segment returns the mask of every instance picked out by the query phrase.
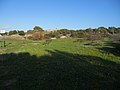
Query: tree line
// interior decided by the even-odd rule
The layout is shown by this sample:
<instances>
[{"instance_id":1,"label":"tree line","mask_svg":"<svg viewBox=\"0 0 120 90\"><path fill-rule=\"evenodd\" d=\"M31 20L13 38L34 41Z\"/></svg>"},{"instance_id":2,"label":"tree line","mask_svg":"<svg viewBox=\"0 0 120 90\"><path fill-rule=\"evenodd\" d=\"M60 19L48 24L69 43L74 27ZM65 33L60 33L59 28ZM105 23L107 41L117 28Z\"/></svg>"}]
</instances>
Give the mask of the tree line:
<instances>
[{"instance_id":1,"label":"tree line","mask_svg":"<svg viewBox=\"0 0 120 90\"><path fill-rule=\"evenodd\" d=\"M82 38L90 40L98 40L102 38L100 37L108 37L113 36L117 34L118 36L120 33L120 27L112 27L104 28L106 27L91 28L76 30L62 29L50 31L47 31L40 27L40 26L36 26L32 29L34 30L29 30L26 32L22 30L13 30L6 33L7 35L11 35L18 34L22 36L29 34L32 34L32 36L27 37L30 39L37 40L44 39L55 38L53 37L58 38L62 37L60 36L65 36L69 38Z\"/></svg>"}]
</instances>

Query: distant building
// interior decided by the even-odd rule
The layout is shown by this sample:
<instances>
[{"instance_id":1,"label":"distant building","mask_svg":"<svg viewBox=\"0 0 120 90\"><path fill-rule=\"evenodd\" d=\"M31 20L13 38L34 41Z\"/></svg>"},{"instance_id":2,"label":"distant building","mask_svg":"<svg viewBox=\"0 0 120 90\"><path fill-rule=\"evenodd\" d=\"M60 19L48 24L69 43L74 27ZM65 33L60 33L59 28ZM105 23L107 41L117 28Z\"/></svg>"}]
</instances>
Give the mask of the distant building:
<instances>
[{"instance_id":1,"label":"distant building","mask_svg":"<svg viewBox=\"0 0 120 90\"><path fill-rule=\"evenodd\" d=\"M0 34L1 34L5 33L5 30L0 30Z\"/></svg>"}]
</instances>

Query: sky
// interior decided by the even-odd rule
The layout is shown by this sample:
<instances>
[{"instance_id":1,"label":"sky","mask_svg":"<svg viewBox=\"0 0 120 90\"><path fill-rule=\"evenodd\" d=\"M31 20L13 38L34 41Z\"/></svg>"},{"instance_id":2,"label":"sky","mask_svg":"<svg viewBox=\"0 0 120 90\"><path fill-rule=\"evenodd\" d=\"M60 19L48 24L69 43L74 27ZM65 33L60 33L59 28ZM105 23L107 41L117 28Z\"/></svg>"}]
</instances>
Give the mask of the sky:
<instances>
[{"instance_id":1,"label":"sky","mask_svg":"<svg viewBox=\"0 0 120 90\"><path fill-rule=\"evenodd\" d=\"M105 27L116 26L114 27L119 27L120 25L120 0L0 0L0 29L3 29L8 31L11 30L15 29L18 30L25 30L33 29L35 25L36 26L39 26L43 28L45 30L58 28L77 29L94 28L101 27L101 26Z\"/></svg>"}]
</instances>

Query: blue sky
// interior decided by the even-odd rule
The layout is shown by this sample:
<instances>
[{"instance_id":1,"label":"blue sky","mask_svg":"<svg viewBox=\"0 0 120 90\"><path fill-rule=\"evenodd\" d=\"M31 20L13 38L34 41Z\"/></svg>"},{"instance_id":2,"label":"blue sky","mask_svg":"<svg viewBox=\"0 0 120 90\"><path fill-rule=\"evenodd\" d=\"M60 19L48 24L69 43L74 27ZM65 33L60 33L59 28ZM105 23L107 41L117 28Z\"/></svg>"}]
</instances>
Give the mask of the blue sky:
<instances>
[{"instance_id":1,"label":"blue sky","mask_svg":"<svg viewBox=\"0 0 120 90\"><path fill-rule=\"evenodd\" d=\"M107 27L112 26L119 27L120 25L120 0L0 0L0 29L10 30L15 29L19 29L24 30L33 29L33 27L37 25L42 27L44 29L65 28L72 29L82 29L92 27L90 28L95 28L101 26Z\"/></svg>"}]
</instances>

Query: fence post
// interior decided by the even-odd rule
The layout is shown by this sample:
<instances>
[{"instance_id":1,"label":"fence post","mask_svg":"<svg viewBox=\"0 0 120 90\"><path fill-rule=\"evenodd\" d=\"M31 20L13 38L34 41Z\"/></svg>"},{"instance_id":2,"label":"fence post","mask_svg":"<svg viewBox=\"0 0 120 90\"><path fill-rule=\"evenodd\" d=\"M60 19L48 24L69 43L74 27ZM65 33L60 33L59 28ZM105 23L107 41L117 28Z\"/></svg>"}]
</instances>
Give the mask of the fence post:
<instances>
[{"instance_id":1,"label":"fence post","mask_svg":"<svg viewBox=\"0 0 120 90\"><path fill-rule=\"evenodd\" d=\"M5 30L0 30L0 34L2 35L3 33L3 45L5 48L5 37L4 39Z\"/></svg>"},{"instance_id":2,"label":"fence post","mask_svg":"<svg viewBox=\"0 0 120 90\"><path fill-rule=\"evenodd\" d=\"M6 47L5 43L5 39L3 42L4 42L4 47Z\"/></svg>"}]
</instances>

